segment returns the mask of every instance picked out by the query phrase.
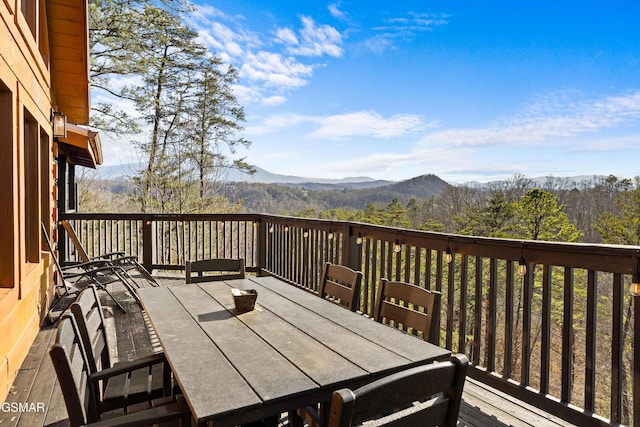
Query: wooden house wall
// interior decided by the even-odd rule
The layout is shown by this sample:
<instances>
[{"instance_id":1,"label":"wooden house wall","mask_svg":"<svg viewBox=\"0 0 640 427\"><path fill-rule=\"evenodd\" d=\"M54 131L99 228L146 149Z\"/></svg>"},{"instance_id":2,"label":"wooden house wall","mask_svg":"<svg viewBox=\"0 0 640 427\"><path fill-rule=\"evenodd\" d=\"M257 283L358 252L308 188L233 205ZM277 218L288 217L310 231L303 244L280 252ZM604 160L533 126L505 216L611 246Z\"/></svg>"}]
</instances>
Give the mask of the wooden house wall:
<instances>
[{"instance_id":1,"label":"wooden house wall","mask_svg":"<svg viewBox=\"0 0 640 427\"><path fill-rule=\"evenodd\" d=\"M43 321L52 292L52 275L51 260L40 234L41 220L51 229L55 217L53 197L55 193L53 139L50 119L52 106L48 38L44 0L0 0L0 402L4 401L11 385Z\"/></svg>"}]
</instances>

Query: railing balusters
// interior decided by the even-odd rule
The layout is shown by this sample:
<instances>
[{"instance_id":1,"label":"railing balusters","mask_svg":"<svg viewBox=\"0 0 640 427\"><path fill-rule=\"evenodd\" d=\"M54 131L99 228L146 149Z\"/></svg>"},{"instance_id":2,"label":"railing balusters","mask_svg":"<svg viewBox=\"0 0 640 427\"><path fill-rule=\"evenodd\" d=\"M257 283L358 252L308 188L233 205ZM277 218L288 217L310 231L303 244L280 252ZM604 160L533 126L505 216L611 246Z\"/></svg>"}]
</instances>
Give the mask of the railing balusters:
<instances>
[{"instance_id":1,"label":"railing balusters","mask_svg":"<svg viewBox=\"0 0 640 427\"><path fill-rule=\"evenodd\" d=\"M480 351L482 339L482 324L483 290L483 278L482 274L483 270L483 261L481 257L476 256L475 261L475 281L474 290L475 294L474 315L473 351L472 356L473 363L476 365L481 365L481 353ZM438 256L442 256L440 252Z\"/></svg>"},{"instance_id":2,"label":"railing balusters","mask_svg":"<svg viewBox=\"0 0 640 427\"><path fill-rule=\"evenodd\" d=\"M541 392L547 394L549 391L550 359L551 355L551 319L552 267L548 265L544 265L543 270L542 295L542 310L541 314L542 320L542 331L540 363L540 386L539 388Z\"/></svg>"},{"instance_id":3,"label":"railing balusters","mask_svg":"<svg viewBox=\"0 0 640 427\"><path fill-rule=\"evenodd\" d=\"M610 410L611 412L610 419L615 422L621 422L622 404L622 388L623 378L622 374L623 354L623 330L622 332L624 299L623 288L623 280L621 274L615 273L613 276L613 293L612 297L613 309L612 314L611 363L611 395Z\"/></svg>"},{"instance_id":4,"label":"railing balusters","mask_svg":"<svg viewBox=\"0 0 640 427\"><path fill-rule=\"evenodd\" d=\"M461 261L460 270L461 268L460 280L459 321L459 325L458 329L459 339L457 352L466 353L467 349L466 343L467 337L467 312L468 290L468 279L469 257L468 255L463 255Z\"/></svg>"},{"instance_id":5,"label":"railing balusters","mask_svg":"<svg viewBox=\"0 0 640 427\"><path fill-rule=\"evenodd\" d=\"M244 257L249 272L256 272L260 269L315 292L325 262L342 263L363 270L363 285L360 304L361 312L371 315L376 302L376 290L381 277L410 282L442 293L441 307L434 315L434 322L445 330L432 341L471 356L470 375L562 416L575 424L603 425L603 418L610 418L612 423L640 424L640 405L633 395L640 390L640 350L634 344L640 336L640 297L635 297L634 307L626 293L629 278L635 271L639 249L634 247L519 241L439 234L362 224L249 214L187 215L80 214L74 213L63 216L71 221L90 256L117 250L139 257L149 270L174 270L183 268L184 260L219 257ZM527 269L521 281L515 272L516 264L523 254L526 243ZM444 261L446 247L453 249L451 264ZM393 249L397 238L402 244L400 252ZM575 411L575 405L583 405L585 410ZM358 234L365 236L360 244L356 240ZM589 415L598 411L600 419ZM556 362L554 356L560 354L561 361Z\"/></svg>"},{"instance_id":6,"label":"railing balusters","mask_svg":"<svg viewBox=\"0 0 640 427\"><path fill-rule=\"evenodd\" d=\"M597 301L597 277L595 271L589 269L588 276L588 285L586 315L586 338L585 361L585 385L584 408L588 411L593 412L595 407L596 365L596 344L595 342L597 334L596 327Z\"/></svg>"},{"instance_id":7,"label":"railing balusters","mask_svg":"<svg viewBox=\"0 0 640 427\"><path fill-rule=\"evenodd\" d=\"M571 403L571 395L573 387L574 351L574 327L573 323L574 309L574 272L572 268L565 267L564 272L563 330L562 335L562 378L561 401L567 403Z\"/></svg>"},{"instance_id":8,"label":"railing balusters","mask_svg":"<svg viewBox=\"0 0 640 427\"><path fill-rule=\"evenodd\" d=\"M449 264L448 270L447 291L446 296L447 306L446 319L447 317L446 325L447 325L445 333L445 348L452 348L454 319L453 318L454 309L455 283L455 268L456 256L453 256L452 260Z\"/></svg>"},{"instance_id":9,"label":"railing balusters","mask_svg":"<svg viewBox=\"0 0 640 427\"><path fill-rule=\"evenodd\" d=\"M487 344L486 348L487 360L486 365L488 370L495 371L496 361L496 346L497 314L497 283L498 259L491 259L489 265L488 301L487 320L486 328L487 334Z\"/></svg>"},{"instance_id":10,"label":"railing balusters","mask_svg":"<svg viewBox=\"0 0 640 427\"><path fill-rule=\"evenodd\" d=\"M523 278L523 288L522 317L523 315L522 326L521 375L520 381L523 386L528 386L530 382L531 342L531 315L533 287L534 264L529 264L526 273Z\"/></svg>"},{"instance_id":11,"label":"railing balusters","mask_svg":"<svg viewBox=\"0 0 640 427\"><path fill-rule=\"evenodd\" d=\"M505 265L506 269L505 274L505 316L504 325L513 325L514 321L514 261L507 261ZM513 327L505 327L504 334L503 374L506 377L512 377L513 361Z\"/></svg>"}]
</instances>

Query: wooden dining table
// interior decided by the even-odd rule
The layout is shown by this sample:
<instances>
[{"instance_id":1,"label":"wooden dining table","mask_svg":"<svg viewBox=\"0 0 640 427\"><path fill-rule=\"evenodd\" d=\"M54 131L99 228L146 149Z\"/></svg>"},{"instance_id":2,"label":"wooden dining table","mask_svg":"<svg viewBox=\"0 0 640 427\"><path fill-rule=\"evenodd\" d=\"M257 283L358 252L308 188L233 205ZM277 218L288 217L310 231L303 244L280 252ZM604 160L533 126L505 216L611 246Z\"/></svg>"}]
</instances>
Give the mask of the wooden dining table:
<instances>
[{"instance_id":1,"label":"wooden dining table","mask_svg":"<svg viewBox=\"0 0 640 427\"><path fill-rule=\"evenodd\" d=\"M290 410L319 402L329 401L333 391L344 387L355 388L388 374L448 357L449 351L320 298L314 294L273 277L249 277L245 279L138 289L140 298L164 351L173 373L197 422L212 422L214 427L232 426L262 420ZM235 312L231 288L255 289L258 294L255 309L242 313Z\"/></svg>"}]
</instances>

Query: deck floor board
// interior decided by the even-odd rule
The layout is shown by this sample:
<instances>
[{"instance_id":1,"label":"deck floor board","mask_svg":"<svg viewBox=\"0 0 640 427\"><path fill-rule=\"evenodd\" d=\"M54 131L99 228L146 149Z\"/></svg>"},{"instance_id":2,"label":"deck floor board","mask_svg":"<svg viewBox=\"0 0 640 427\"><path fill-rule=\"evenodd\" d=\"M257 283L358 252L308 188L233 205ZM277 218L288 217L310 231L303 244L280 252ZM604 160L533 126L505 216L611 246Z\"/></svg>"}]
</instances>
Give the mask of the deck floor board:
<instances>
[{"instance_id":1,"label":"deck floor board","mask_svg":"<svg viewBox=\"0 0 640 427\"><path fill-rule=\"evenodd\" d=\"M25 413L21 414L8 411L0 411L0 427L61 427L69 425L63 398L53 367L48 356L48 349L55 338L55 328L50 326L41 328L5 402L44 402L46 413ZM472 379L466 381L458 423L458 427L501 427L505 426L524 427L535 426L547 427L570 426L573 425ZM157 340L150 331L148 320L135 301L124 289L117 287L111 290L113 295L128 312L122 312L105 293L101 291L101 300L103 304L108 328L113 360L130 360L150 354L161 349ZM167 276L159 278L163 285L170 285L184 282L183 277Z\"/></svg>"}]
</instances>

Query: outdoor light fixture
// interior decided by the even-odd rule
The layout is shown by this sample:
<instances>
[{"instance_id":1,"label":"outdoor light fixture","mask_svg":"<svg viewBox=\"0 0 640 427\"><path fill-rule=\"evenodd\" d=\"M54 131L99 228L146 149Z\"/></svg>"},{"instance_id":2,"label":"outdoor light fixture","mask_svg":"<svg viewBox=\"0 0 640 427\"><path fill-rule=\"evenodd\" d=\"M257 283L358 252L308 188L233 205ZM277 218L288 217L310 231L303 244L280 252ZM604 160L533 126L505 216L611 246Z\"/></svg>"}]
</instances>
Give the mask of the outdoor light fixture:
<instances>
[{"instance_id":1,"label":"outdoor light fixture","mask_svg":"<svg viewBox=\"0 0 640 427\"><path fill-rule=\"evenodd\" d=\"M329 229L329 231L327 235L327 237L330 241L331 240L334 238L334 233L332 229Z\"/></svg>"},{"instance_id":2,"label":"outdoor light fixture","mask_svg":"<svg viewBox=\"0 0 640 427\"><path fill-rule=\"evenodd\" d=\"M640 273L636 272L633 276L632 283L630 287L630 291L633 296L640 296Z\"/></svg>"},{"instance_id":3,"label":"outdoor light fixture","mask_svg":"<svg viewBox=\"0 0 640 427\"><path fill-rule=\"evenodd\" d=\"M521 251L521 255L519 259L518 266L518 274L522 276L526 275L527 270L526 259L525 261L524 254L524 246L523 244Z\"/></svg>"},{"instance_id":4,"label":"outdoor light fixture","mask_svg":"<svg viewBox=\"0 0 640 427\"><path fill-rule=\"evenodd\" d=\"M304 238L308 238L309 234L309 229L307 228L305 228L303 232L303 236Z\"/></svg>"},{"instance_id":5,"label":"outdoor light fixture","mask_svg":"<svg viewBox=\"0 0 640 427\"><path fill-rule=\"evenodd\" d=\"M274 224L270 225L269 229L269 233L274 233L274 225L272 225Z\"/></svg>"},{"instance_id":6,"label":"outdoor light fixture","mask_svg":"<svg viewBox=\"0 0 640 427\"><path fill-rule=\"evenodd\" d=\"M519 260L518 270L518 274L522 276L523 276L526 274L527 270L526 262L524 258L524 257L521 256Z\"/></svg>"},{"instance_id":7,"label":"outdoor light fixture","mask_svg":"<svg viewBox=\"0 0 640 427\"><path fill-rule=\"evenodd\" d=\"M363 242L363 237L361 233L358 233L358 236L356 238L356 244L361 245Z\"/></svg>"},{"instance_id":8,"label":"outdoor light fixture","mask_svg":"<svg viewBox=\"0 0 640 427\"><path fill-rule=\"evenodd\" d=\"M632 296L636 297L640 296L640 256L638 259L636 270L633 274L632 278L632 282L630 286L630 292Z\"/></svg>"},{"instance_id":9,"label":"outdoor light fixture","mask_svg":"<svg viewBox=\"0 0 640 427\"><path fill-rule=\"evenodd\" d=\"M67 117L62 112L52 111L53 136L60 138L67 138Z\"/></svg>"},{"instance_id":10,"label":"outdoor light fixture","mask_svg":"<svg viewBox=\"0 0 640 427\"><path fill-rule=\"evenodd\" d=\"M453 256L450 244L451 237L448 238L447 246L445 252L445 260L447 263L451 263L453 259Z\"/></svg>"},{"instance_id":11,"label":"outdoor light fixture","mask_svg":"<svg viewBox=\"0 0 640 427\"><path fill-rule=\"evenodd\" d=\"M289 227L288 224L285 224L284 228L283 229L283 230L285 233L289 231Z\"/></svg>"},{"instance_id":12,"label":"outdoor light fixture","mask_svg":"<svg viewBox=\"0 0 640 427\"><path fill-rule=\"evenodd\" d=\"M396 239L393 246L393 250L395 253L399 253L401 250L401 244L399 240L400 239Z\"/></svg>"}]
</instances>

